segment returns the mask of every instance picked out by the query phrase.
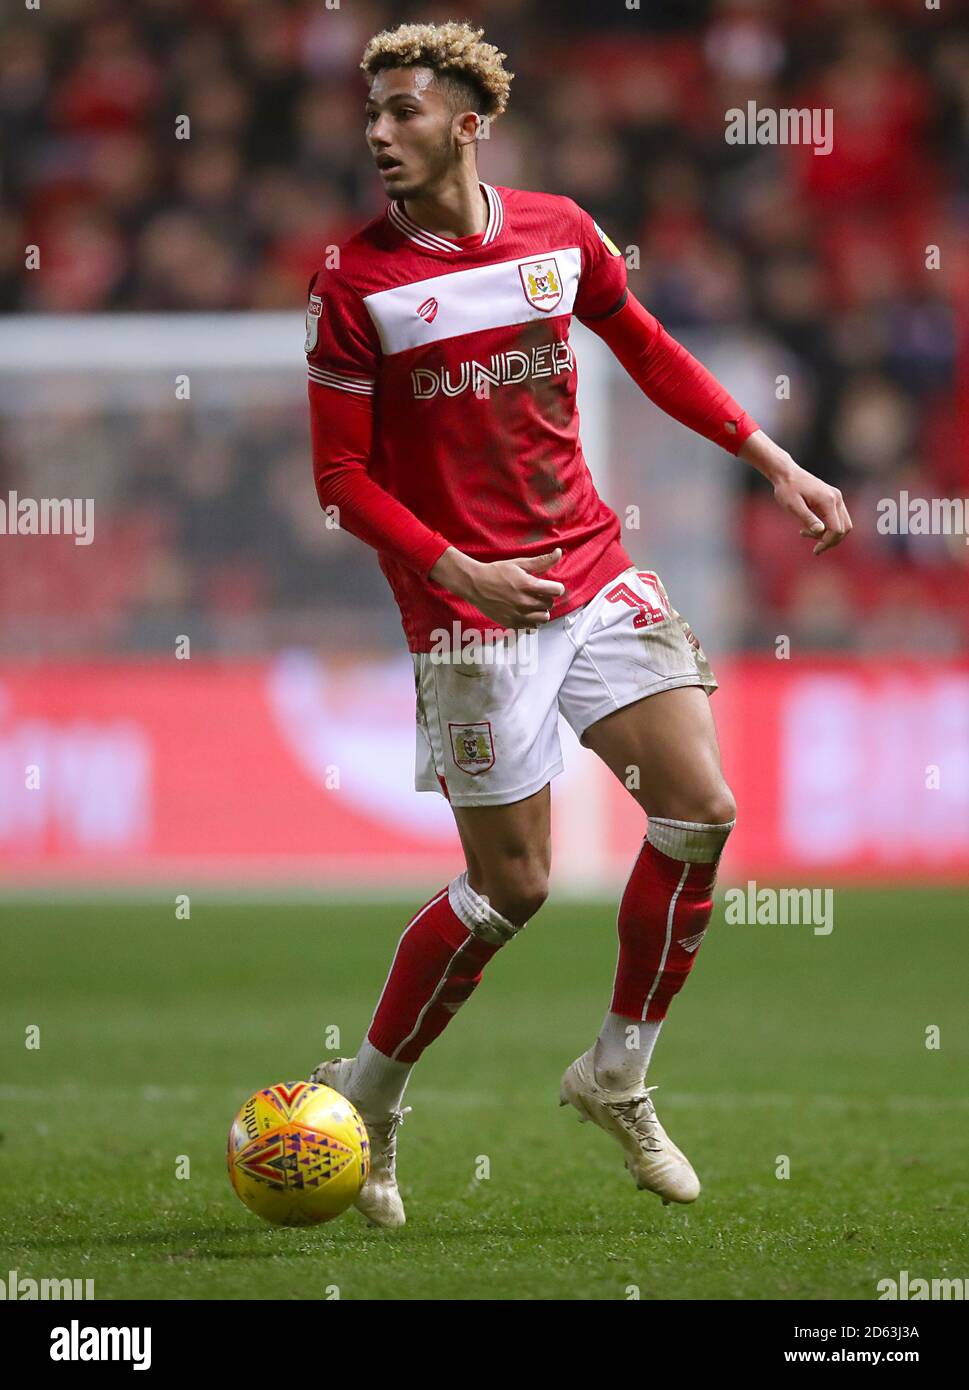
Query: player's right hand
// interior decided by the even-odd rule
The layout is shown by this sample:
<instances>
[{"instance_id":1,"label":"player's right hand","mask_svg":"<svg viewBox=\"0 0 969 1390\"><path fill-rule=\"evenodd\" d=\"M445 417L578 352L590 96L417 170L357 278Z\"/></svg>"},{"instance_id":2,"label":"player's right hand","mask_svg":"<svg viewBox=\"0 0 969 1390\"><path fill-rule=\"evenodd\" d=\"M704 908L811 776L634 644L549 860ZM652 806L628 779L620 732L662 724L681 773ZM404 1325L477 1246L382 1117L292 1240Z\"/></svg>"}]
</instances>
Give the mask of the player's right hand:
<instances>
[{"instance_id":1,"label":"player's right hand","mask_svg":"<svg viewBox=\"0 0 969 1390\"><path fill-rule=\"evenodd\" d=\"M491 562L479 562L462 555L451 548L431 571L429 577L468 601L488 618L507 629L535 628L550 621L550 611L554 601L565 593L564 584L539 577L561 559L562 551L558 548L543 555Z\"/></svg>"}]
</instances>

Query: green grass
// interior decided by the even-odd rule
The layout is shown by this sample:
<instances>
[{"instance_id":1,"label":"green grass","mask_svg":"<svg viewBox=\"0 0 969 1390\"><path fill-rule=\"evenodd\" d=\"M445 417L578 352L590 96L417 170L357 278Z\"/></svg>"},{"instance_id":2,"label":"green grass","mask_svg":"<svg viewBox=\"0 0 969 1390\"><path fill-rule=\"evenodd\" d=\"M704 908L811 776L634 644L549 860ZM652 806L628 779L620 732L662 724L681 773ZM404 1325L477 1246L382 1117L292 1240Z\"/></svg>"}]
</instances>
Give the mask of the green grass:
<instances>
[{"instance_id":1,"label":"green grass","mask_svg":"<svg viewBox=\"0 0 969 1390\"><path fill-rule=\"evenodd\" d=\"M806 927L727 927L720 912L659 1042L649 1077L662 1119L702 1176L704 1195L690 1208L664 1207L653 1194L636 1192L610 1139L556 1104L561 1070L593 1040L609 997L615 954L615 908L551 903L489 967L481 989L417 1066L405 1100L414 1106L401 1131L400 1172L409 1225L397 1232L373 1232L355 1212L310 1232L264 1228L231 1192L224 1165L225 1134L238 1104L259 1085L304 1075L324 1054L323 1029L338 1024L343 1052L354 1052L412 906L214 906L194 899L190 922L176 921L173 908L139 905L1 908L0 1275L94 1278L97 1298L322 1298L334 1284L344 1299L623 1299L633 1283L644 1298L874 1298L880 1277L969 1277L966 1167L965 896L953 891L838 892L832 936L816 936ZM26 1049L24 1029L40 1026L41 1048ZM926 1049L925 1028L941 1028L941 1049ZM790 1157L790 1180L774 1176L778 1154ZM178 1155L191 1158L190 1180L174 1176ZM480 1155L490 1160L490 1179L474 1181Z\"/></svg>"}]
</instances>

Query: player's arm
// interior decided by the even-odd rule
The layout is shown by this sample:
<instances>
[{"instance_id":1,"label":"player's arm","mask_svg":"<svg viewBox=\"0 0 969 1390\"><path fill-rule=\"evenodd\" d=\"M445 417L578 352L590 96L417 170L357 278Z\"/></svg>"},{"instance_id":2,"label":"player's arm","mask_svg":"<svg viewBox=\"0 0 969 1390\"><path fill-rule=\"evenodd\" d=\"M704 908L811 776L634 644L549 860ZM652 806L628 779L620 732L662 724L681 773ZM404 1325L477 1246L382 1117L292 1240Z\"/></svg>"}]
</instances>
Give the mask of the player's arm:
<instances>
[{"instance_id":1,"label":"player's arm","mask_svg":"<svg viewBox=\"0 0 969 1390\"><path fill-rule=\"evenodd\" d=\"M801 535L815 539L815 555L839 543L851 529L850 518L840 492L803 469L760 428L702 363L692 356L628 290L621 308L603 319L587 321L587 326L601 336L646 395L672 417L755 467L773 484L775 499L802 523Z\"/></svg>"},{"instance_id":2,"label":"player's arm","mask_svg":"<svg viewBox=\"0 0 969 1390\"><path fill-rule=\"evenodd\" d=\"M799 466L790 454L779 446L761 429L756 429L746 440L737 455L758 470L773 486L775 499L801 523L801 536L815 540L813 553L817 555L839 543L852 529L852 522L840 490L829 485Z\"/></svg>"},{"instance_id":3,"label":"player's arm","mask_svg":"<svg viewBox=\"0 0 969 1390\"><path fill-rule=\"evenodd\" d=\"M579 320L603 339L647 396L670 416L757 468L773 484L775 497L802 525L801 535L815 539L815 555L839 543L852 527L841 493L798 466L790 455L773 442L708 370L665 330L662 324L628 291L623 255L585 211L577 207L582 267L574 311Z\"/></svg>"},{"instance_id":4,"label":"player's arm","mask_svg":"<svg viewBox=\"0 0 969 1390\"><path fill-rule=\"evenodd\" d=\"M370 398L316 382L311 378L309 384L310 417L314 479L321 508L333 509L339 526L368 544L426 575L448 547L447 540L427 526L369 475L368 466L372 443L372 404Z\"/></svg>"}]
</instances>

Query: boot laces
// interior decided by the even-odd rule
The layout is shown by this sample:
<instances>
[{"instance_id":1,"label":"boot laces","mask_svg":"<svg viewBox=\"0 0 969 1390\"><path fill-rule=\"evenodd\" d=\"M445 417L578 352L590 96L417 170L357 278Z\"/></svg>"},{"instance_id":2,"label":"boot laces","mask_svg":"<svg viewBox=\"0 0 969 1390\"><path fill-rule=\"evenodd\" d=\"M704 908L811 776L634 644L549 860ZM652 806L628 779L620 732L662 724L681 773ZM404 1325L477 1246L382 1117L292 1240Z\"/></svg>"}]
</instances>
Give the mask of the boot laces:
<instances>
[{"instance_id":1,"label":"boot laces","mask_svg":"<svg viewBox=\"0 0 969 1390\"><path fill-rule=\"evenodd\" d=\"M659 1123L649 1094L658 1087L654 1085L627 1099L606 1102L625 1128L639 1140L647 1151L655 1153L661 1152L663 1147L658 1131Z\"/></svg>"},{"instance_id":2,"label":"boot laces","mask_svg":"<svg viewBox=\"0 0 969 1390\"><path fill-rule=\"evenodd\" d=\"M401 1109L394 1109L378 1118L363 1117L371 1142L371 1157L374 1166L393 1172L396 1157L397 1131L407 1114L411 1113L413 1107L407 1106Z\"/></svg>"}]
</instances>

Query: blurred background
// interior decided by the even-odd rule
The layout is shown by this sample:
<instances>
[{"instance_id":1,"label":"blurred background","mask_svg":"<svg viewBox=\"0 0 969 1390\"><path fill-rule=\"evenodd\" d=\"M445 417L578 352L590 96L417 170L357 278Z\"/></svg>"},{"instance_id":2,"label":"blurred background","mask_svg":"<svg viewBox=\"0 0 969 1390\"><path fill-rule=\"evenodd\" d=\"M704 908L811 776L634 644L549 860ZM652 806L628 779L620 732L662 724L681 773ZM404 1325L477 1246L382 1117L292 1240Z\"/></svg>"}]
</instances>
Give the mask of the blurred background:
<instances>
[{"instance_id":1,"label":"blurred background","mask_svg":"<svg viewBox=\"0 0 969 1390\"><path fill-rule=\"evenodd\" d=\"M911 0L650 0L641 8L512 0L460 5L251 0L49 0L0 20L0 498L94 498L95 542L78 547L69 536L0 535L0 871L8 885L206 881L365 888L437 881L460 866L448 807L413 791L413 692L398 616L372 551L322 522L310 471L301 328L308 280L324 254L385 206L363 139L361 51L372 33L400 22L466 18L482 24L515 73L510 109L480 145L480 172L489 182L572 195L626 252L631 288L802 464L843 489L856 525L849 544L816 563L760 477L660 415L590 334L575 326L585 453L638 564L657 569L702 638L722 683L714 704L741 816L725 867L728 876L961 878L969 873L969 556L966 535L883 535L876 528L880 498L969 498L969 37L952 4L935 11ZM637 812L566 733L571 767L555 786L559 884L589 893L622 886L640 829ZM832 109L834 149L727 144L724 112L747 105Z\"/></svg>"}]
</instances>

